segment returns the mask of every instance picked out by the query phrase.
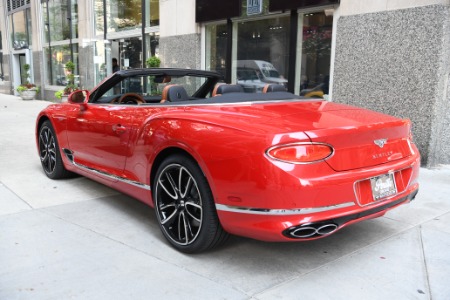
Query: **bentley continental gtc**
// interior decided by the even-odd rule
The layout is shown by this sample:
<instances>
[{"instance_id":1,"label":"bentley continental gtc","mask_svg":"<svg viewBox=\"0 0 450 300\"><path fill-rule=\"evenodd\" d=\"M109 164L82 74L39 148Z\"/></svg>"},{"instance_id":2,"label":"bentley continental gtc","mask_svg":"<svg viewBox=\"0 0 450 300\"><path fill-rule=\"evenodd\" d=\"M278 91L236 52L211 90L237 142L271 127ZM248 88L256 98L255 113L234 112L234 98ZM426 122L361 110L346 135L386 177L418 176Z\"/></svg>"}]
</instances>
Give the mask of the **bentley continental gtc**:
<instances>
[{"instance_id":1,"label":"bentley continental gtc","mask_svg":"<svg viewBox=\"0 0 450 300\"><path fill-rule=\"evenodd\" d=\"M77 91L69 96L68 102L50 105L38 115L36 125L36 142L43 170L50 179L60 179L76 173L111 187L154 207L157 222L167 242L180 251L190 253L205 251L223 243L230 234L266 241L306 241L325 237L353 223L384 215L387 211L414 199L418 191L419 153L412 139L410 121L368 110L318 99L306 99L286 91L284 85L267 84L260 93L245 93L241 85L223 84L221 74L207 71L159 68L123 70L114 73L93 89Z\"/></svg>"}]
</instances>

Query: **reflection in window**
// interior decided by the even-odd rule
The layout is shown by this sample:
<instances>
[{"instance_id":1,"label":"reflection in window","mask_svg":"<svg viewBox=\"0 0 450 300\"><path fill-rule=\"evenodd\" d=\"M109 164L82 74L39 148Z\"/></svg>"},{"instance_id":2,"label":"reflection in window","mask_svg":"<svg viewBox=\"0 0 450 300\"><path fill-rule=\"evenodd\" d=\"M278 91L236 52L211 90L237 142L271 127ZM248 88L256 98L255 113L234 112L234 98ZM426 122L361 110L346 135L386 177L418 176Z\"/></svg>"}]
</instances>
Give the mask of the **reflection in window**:
<instances>
[{"instance_id":1,"label":"reflection in window","mask_svg":"<svg viewBox=\"0 0 450 300\"><path fill-rule=\"evenodd\" d=\"M146 19L147 23L146 22L146 27L153 26L158 26L159 24L159 1L161 0L145 0L147 1L146 4L147 11L146 12L146 16L150 16L150 18L147 17ZM148 1L150 1L149 5L148 2ZM147 10L150 9L150 11Z\"/></svg>"},{"instance_id":2,"label":"reflection in window","mask_svg":"<svg viewBox=\"0 0 450 300\"><path fill-rule=\"evenodd\" d=\"M267 83L271 83L287 85L287 79L289 64L289 16L283 16L270 19L242 22L238 22L237 45L237 55L236 70L232 70L236 75L237 83L243 86L246 92L261 92L263 88Z\"/></svg>"},{"instance_id":3,"label":"reflection in window","mask_svg":"<svg viewBox=\"0 0 450 300\"><path fill-rule=\"evenodd\" d=\"M104 9L103 4L104 0L96 0L94 1L95 19L94 18L95 25L96 35L103 35L104 33Z\"/></svg>"},{"instance_id":4,"label":"reflection in window","mask_svg":"<svg viewBox=\"0 0 450 300\"><path fill-rule=\"evenodd\" d=\"M64 86L68 84L68 80L67 75L69 75L68 71L64 68L66 63L71 60L70 45L64 45L60 46L51 46L51 54L48 47L45 48L45 52L47 59L47 68L48 80L49 84L53 85ZM75 66L77 66L78 66L78 45L73 43L73 53ZM75 70L75 85L79 86L80 82L78 72L78 68L76 67ZM50 79L50 74L53 76Z\"/></svg>"},{"instance_id":5,"label":"reflection in window","mask_svg":"<svg viewBox=\"0 0 450 300\"><path fill-rule=\"evenodd\" d=\"M29 48L31 39L30 37L30 33L29 29L31 25L30 14L30 9L28 8L23 10L16 12L10 16L11 24L11 29L12 33L11 38L14 49L24 49ZM27 23L30 22L30 24Z\"/></svg>"},{"instance_id":6,"label":"reflection in window","mask_svg":"<svg viewBox=\"0 0 450 300\"><path fill-rule=\"evenodd\" d=\"M227 31L227 24L221 24L219 25L212 25L206 26L206 69L216 71L220 73L225 76L226 60Z\"/></svg>"},{"instance_id":7,"label":"reflection in window","mask_svg":"<svg viewBox=\"0 0 450 300\"><path fill-rule=\"evenodd\" d=\"M317 97L321 97L329 92L329 78L331 51L332 27L332 16L326 16L323 12L315 13L305 14L303 18L303 35L302 50L301 75L300 94L306 96Z\"/></svg>"},{"instance_id":8,"label":"reflection in window","mask_svg":"<svg viewBox=\"0 0 450 300\"><path fill-rule=\"evenodd\" d=\"M113 32L133 29L142 27L142 0L111 0L107 2L108 32Z\"/></svg>"},{"instance_id":9,"label":"reflection in window","mask_svg":"<svg viewBox=\"0 0 450 300\"><path fill-rule=\"evenodd\" d=\"M51 42L78 38L78 7L77 0L49 0L42 3L44 19L44 34L45 42L49 43L49 35ZM47 5L48 7L48 16L47 13ZM50 36L48 31L48 30L50 30Z\"/></svg>"},{"instance_id":10,"label":"reflection in window","mask_svg":"<svg viewBox=\"0 0 450 300\"><path fill-rule=\"evenodd\" d=\"M106 2L108 32L115 32L140 28L142 24L142 0L111 0ZM145 10L146 22L145 27L155 26L159 26L159 0L145 0ZM104 0L94 0L95 10L95 23L96 35L100 35L104 34Z\"/></svg>"},{"instance_id":11,"label":"reflection in window","mask_svg":"<svg viewBox=\"0 0 450 300\"><path fill-rule=\"evenodd\" d=\"M71 60L75 65L75 84L80 86L78 71L78 44L72 43L72 40L78 38L78 0L42 0L42 7L44 26L44 36L46 44L45 49L47 84L54 85L65 86L68 82L67 78L68 72L65 68L65 64ZM58 45L53 45L54 42L58 42Z\"/></svg>"}]
</instances>

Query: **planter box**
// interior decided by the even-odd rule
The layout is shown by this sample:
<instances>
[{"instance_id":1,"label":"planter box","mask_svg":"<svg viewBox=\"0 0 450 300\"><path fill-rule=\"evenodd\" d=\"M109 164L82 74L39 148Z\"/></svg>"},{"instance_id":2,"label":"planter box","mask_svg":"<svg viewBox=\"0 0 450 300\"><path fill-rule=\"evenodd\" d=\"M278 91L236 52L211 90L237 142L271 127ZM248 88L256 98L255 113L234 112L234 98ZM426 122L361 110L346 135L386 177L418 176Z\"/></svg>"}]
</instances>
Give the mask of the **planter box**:
<instances>
[{"instance_id":1,"label":"planter box","mask_svg":"<svg viewBox=\"0 0 450 300\"><path fill-rule=\"evenodd\" d=\"M35 97L37 93L37 91L35 90L27 90L20 92L20 95L23 100L31 100L35 99Z\"/></svg>"}]
</instances>

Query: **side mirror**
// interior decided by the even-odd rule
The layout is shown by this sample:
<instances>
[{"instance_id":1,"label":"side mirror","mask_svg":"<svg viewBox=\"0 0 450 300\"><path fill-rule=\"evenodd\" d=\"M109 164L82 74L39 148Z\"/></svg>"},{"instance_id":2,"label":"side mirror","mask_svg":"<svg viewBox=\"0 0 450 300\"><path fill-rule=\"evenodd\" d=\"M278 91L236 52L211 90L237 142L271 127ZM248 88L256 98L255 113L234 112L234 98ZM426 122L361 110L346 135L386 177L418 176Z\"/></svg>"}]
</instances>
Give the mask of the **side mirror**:
<instances>
[{"instance_id":1,"label":"side mirror","mask_svg":"<svg viewBox=\"0 0 450 300\"><path fill-rule=\"evenodd\" d=\"M88 102L90 94L88 90L79 90L72 92L68 97L68 102L74 104L85 104Z\"/></svg>"}]
</instances>

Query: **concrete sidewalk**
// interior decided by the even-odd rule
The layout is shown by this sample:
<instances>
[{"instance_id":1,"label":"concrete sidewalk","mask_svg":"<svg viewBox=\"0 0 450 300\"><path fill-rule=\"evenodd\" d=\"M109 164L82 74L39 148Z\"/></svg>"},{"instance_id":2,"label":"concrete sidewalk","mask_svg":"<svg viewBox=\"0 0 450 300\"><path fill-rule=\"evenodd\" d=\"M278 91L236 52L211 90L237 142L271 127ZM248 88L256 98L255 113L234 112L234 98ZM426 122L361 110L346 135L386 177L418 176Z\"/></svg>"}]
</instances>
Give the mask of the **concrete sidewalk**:
<instances>
[{"instance_id":1,"label":"concrete sidewalk","mask_svg":"<svg viewBox=\"0 0 450 300\"><path fill-rule=\"evenodd\" d=\"M0 299L250 299L366 299L450 299L450 166L444 166L436 170L422 169L420 179L421 189L415 201L388 213L384 217L352 225L325 239L301 243L266 243L233 236L224 247L202 255L184 255L172 249L165 241L156 222L154 211L136 200L82 177L65 180L52 181L45 176L41 168L35 145L34 124L37 113L50 103L43 101L23 101L17 97L0 94L0 224Z\"/></svg>"}]
</instances>

